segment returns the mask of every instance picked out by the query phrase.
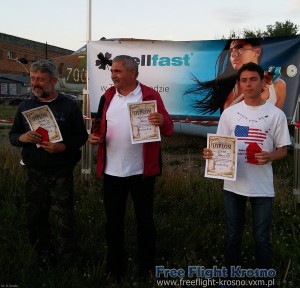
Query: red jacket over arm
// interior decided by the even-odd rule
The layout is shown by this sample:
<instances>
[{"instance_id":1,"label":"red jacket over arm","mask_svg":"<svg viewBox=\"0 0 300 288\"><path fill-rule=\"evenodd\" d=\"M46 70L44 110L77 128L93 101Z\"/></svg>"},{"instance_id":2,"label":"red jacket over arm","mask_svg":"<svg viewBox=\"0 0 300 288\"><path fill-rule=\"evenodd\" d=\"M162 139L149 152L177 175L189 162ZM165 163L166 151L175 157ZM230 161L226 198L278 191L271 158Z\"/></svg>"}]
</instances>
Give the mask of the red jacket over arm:
<instances>
[{"instance_id":1,"label":"red jacket over arm","mask_svg":"<svg viewBox=\"0 0 300 288\"><path fill-rule=\"evenodd\" d=\"M145 177L150 176L155 176L161 174L161 164L160 145L160 141L144 143L143 146L144 170L143 174ZM100 130L100 134L103 138L103 143L99 144L97 164L97 176L101 178L104 172L106 156L106 140L105 142L107 125L106 124L106 113L111 101L114 96L116 92L115 87L110 87L105 93L102 97L105 97L105 101L102 113L101 123ZM157 104L157 111L163 115L164 119L164 123L163 127L160 127L161 134L165 136L173 136L173 123L170 116L166 110L160 95L158 92L151 88L140 83L142 92L142 100L145 101L156 100Z\"/></svg>"}]
</instances>

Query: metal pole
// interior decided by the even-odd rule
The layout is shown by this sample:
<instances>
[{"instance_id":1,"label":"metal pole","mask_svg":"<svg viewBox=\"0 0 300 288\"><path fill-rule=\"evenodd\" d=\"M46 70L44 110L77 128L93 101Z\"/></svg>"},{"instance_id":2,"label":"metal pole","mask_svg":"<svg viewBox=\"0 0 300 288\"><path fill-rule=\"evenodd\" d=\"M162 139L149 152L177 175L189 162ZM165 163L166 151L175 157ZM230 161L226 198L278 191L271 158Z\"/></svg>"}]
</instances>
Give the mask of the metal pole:
<instances>
[{"instance_id":1,"label":"metal pole","mask_svg":"<svg viewBox=\"0 0 300 288\"><path fill-rule=\"evenodd\" d=\"M91 13L92 7L91 0L87 0L87 42L91 41Z\"/></svg>"},{"instance_id":2,"label":"metal pole","mask_svg":"<svg viewBox=\"0 0 300 288\"><path fill-rule=\"evenodd\" d=\"M83 146L82 155L83 153L82 162L82 167L81 172L84 180L89 184L90 184L91 180L91 152L92 148L90 143L89 145L89 142L85 142L87 143ZM83 113L86 117L85 118L85 124L88 134L90 134L92 122L91 119L90 104L89 99L88 90L84 89L83 92Z\"/></svg>"},{"instance_id":3,"label":"metal pole","mask_svg":"<svg viewBox=\"0 0 300 288\"><path fill-rule=\"evenodd\" d=\"M297 104L294 116L294 124L296 124L294 129L294 170L293 189L293 193L295 198L295 202L300 205L300 129L298 125L299 125L300 119L300 96L299 94Z\"/></svg>"},{"instance_id":4,"label":"metal pole","mask_svg":"<svg viewBox=\"0 0 300 288\"><path fill-rule=\"evenodd\" d=\"M82 168L82 175L84 180L89 184L90 184L91 180L91 152L92 148L90 144L88 142L84 145L83 149ZM89 97L88 84L89 79L88 74L88 68L86 71L86 78L87 80L86 85L86 89L83 90L83 113L86 117L85 118L85 122L86 128L89 134L90 134L92 122L91 120L90 101ZM91 0L87 0L87 37L86 41L87 43L92 40L91 39Z\"/></svg>"}]
</instances>

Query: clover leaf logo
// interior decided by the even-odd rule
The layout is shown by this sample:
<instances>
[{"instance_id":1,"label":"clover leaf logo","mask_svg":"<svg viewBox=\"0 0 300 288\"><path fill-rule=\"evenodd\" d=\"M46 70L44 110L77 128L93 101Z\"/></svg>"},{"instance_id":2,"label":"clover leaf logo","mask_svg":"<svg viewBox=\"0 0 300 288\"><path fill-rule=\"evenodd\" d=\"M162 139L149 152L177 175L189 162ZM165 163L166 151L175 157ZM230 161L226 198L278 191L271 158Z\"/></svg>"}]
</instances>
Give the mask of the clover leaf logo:
<instances>
[{"instance_id":1,"label":"clover leaf logo","mask_svg":"<svg viewBox=\"0 0 300 288\"><path fill-rule=\"evenodd\" d=\"M107 52L106 51L105 56L100 52L97 56L98 60L97 58L95 65L98 66L99 69L106 70L106 66L112 66L112 60L110 59L112 55L113 54L111 54Z\"/></svg>"}]
</instances>

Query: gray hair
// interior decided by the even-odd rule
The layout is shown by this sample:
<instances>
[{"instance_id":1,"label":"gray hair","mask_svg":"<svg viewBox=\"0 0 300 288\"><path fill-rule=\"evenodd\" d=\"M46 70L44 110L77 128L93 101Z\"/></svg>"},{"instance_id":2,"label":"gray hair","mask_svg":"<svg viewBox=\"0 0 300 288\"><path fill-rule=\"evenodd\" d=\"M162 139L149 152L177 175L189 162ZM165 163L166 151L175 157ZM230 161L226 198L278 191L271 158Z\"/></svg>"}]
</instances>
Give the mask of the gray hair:
<instances>
[{"instance_id":1,"label":"gray hair","mask_svg":"<svg viewBox=\"0 0 300 288\"><path fill-rule=\"evenodd\" d=\"M131 69L135 70L136 74L137 77L138 75L138 65L134 58L130 56L126 55L118 55L111 61L114 62L121 61L123 62L125 67L127 70L131 70Z\"/></svg>"},{"instance_id":2,"label":"gray hair","mask_svg":"<svg viewBox=\"0 0 300 288\"><path fill-rule=\"evenodd\" d=\"M41 60L39 60L31 64L30 68L30 72L36 72L40 71L43 73L48 73L52 79L57 77L57 69L55 65L52 61L43 59Z\"/></svg>"}]
</instances>

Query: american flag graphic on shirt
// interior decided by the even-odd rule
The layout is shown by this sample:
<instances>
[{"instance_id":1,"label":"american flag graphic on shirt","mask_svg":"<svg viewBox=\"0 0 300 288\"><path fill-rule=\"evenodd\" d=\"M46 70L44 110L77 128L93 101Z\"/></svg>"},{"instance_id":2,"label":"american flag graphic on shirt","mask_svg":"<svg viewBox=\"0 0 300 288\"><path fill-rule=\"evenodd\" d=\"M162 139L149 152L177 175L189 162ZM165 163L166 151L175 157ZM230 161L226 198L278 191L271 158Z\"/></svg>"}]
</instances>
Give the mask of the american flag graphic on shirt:
<instances>
[{"instance_id":1,"label":"american flag graphic on shirt","mask_svg":"<svg viewBox=\"0 0 300 288\"><path fill-rule=\"evenodd\" d=\"M262 130L257 128L252 128L248 126L244 126L236 125L234 133L238 140L244 141L246 145L247 144L254 143L258 143L262 144L265 139L266 139L267 135L268 132Z\"/></svg>"}]
</instances>

